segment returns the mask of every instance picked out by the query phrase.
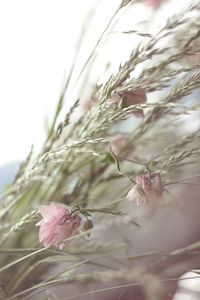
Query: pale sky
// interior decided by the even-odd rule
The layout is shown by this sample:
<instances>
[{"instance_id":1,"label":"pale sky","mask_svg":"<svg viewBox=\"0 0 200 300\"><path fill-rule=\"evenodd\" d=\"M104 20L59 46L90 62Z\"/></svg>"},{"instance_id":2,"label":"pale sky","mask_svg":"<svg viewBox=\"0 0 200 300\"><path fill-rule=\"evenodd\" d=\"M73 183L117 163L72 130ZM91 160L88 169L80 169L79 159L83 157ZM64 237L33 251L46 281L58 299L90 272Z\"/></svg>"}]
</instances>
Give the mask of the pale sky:
<instances>
[{"instance_id":1,"label":"pale sky","mask_svg":"<svg viewBox=\"0 0 200 300\"><path fill-rule=\"evenodd\" d=\"M69 1L33 0L35 1L22 0L14 1L9 0L5 1L0 1L0 39L1 43L0 60L0 135L1 139L0 160L0 165L13 160L20 160L25 158L33 142L37 149L44 139L45 135L44 127L47 118L52 116L64 79L64 74L68 72L73 57L74 47L79 34L81 25L88 6L91 6L92 0L86 0L82 1L78 0Z\"/></svg>"},{"instance_id":2,"label":"pale sky","mask_svg":"<svg viewBox=\"0 0 200 300\"><path fill-rule=\"evenodd\" d=\"M90 0L75 0L71 1L63 0L56 1L50 0L10 0L0 1L0 42L1 46L0 57L0 135L1 139L0 158L0 166L12 161L23 160L29 151L32 143L33 143L37 152L45 137L45 125L52 117L64 80L64 76L69 70L73 58L74 48L77 42L81 27L87 11L98 2L99 15L97 15L96 21L90 24L90 28L91 34L89 35L87 47L84 48L80 62L81 66L114 12L120 2L116 0L110 1L104 0L100 1ZM106 49L103 64L101 58L97 62L94 77L103 72L106 63L105 56L109 61L109 55L116 64L115 67L118 68L121 57L130 53L129 48L125 46L129 39L120 38L123 40L123 49L119 49L119 37L112 39L112 44ZM134 21L137 22L146 13L148 17L152 14L151 8L147 10L142 4L137 9L134 15ZM133 25L133 18L130 16L123 19L122 23L127 24L124 28L128 28ZM164 6L160 13L160 24L166 17L168 12ZM177 7L177 0L173 0L174 7ZM154 14L154 18L158 20L158 14ZM181 4L189 1L181 0Z\"/></svg>"}]
</instances>

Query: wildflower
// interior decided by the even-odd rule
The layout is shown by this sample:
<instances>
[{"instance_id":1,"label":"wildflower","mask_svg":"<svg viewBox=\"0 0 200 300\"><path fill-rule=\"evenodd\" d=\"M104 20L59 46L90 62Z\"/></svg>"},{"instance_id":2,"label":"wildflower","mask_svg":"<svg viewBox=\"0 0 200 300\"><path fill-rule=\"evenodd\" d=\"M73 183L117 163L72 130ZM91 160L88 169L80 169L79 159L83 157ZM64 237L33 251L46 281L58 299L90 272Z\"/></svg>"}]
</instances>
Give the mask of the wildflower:
<instances>
[{"instance_id":1,"label":"wildflower","mask_svg":"<svg viewBox=\"0 0 200 300\"><path fill-rule=\"evenodd\" d=\"M152 173L151 176L147 175L137 175L135 179L136 183L133 188L129 191L126 197L127 200L131 201L136 200L138 206L139 205L148 205L151 199L156 198L161 198L163 194L164 190L159 173Z\"/></svg>"},{"instance_id":2,"label":"wildflower","mask_svg":"<svg viewBox=\"0 0 200 300\"><path fill-rule=\"evenodd\" d=\"M117 134L109 137L110 139L110 147L111 147L114 154L117 155L119 154L123 146L124 146L127 139L125 135L124 137L122 134Z\"/></svg>"},{"instance_id":3,"label":"wildflower","mask_svg":"<svg viewBox=\"0 0 200 300\"><path fill-rule=\"evenodd\" d=\"M162 2L167 0L144 0L144 2L145 4L154 8L157 8L161 3Z\"/></svg>"},{"instance_id":4,"label":"wildflower","mask_svg":"<svg viewBox=\"0 0 200 300\"><path fill-rule=\"evenodd\" d=\"M68 242L70 241L62 242L66 239L78 233L78 228L80 225L81 218L78 215L72 214L71 215L72 211L65 208L60 205L55 203L52 203L48 205L40 205L39 210L43 218L41 221L36 224L36 226L40 226L39 235L39 239L43 244L45 248L49 248L50 246L54 245L58 246L61 250L70 243Z\"/></svg>"},{"instance_id":5,"label":"wildflower","mask_svg":"<svg viewBox=\"0 0 200 300\"><path fill-rule=\"evenodd\" d=\"M145 89L141 88L136 88L135 90L129 91L125 91L121 92L116 95L114 100L115 102L119 102L120 99L122 99L122 108L125 108L135 104L141 104L146 103L147 99ZM143 110L141 109L137 109L132 113L137 117L143 117Z\"/></svg>"},{"instance_id":6,"label":"wildflower","mask_svg":"<svg viewBox=\"0 0 200 300\"><path fill-rule=\"evenodd\" d=\"M200 53L196 53L198 54L191 55L190 58L193 63L197 63L200 59Z\"/></svg>"}]
</instances>

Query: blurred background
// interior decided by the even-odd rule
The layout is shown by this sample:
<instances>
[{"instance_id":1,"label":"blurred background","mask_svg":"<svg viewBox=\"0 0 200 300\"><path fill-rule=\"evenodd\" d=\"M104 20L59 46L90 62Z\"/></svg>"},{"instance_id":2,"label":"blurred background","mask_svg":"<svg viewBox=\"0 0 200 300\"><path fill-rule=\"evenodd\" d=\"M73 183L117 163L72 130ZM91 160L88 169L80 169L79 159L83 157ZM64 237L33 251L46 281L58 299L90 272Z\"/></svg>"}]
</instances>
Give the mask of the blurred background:
<instances>
[{"instance_id":1,"label":"blurred background","mask_svg":"<svg viewBox=\"0 0 200 300\"><path fill-rule=\"evenodd\" d=\"M77 57L77 63L70 81L68 92L65 97L64 106L59 118L60 121L72 104L79 96L82 102L87 98L88 89L97 81L100 85L111 73L116 71L118 67L128 56L138 38L137 36L132 37L121 35L117 32L113 33L110 42L103 47L101 53L97 58L88 81L88 87L81 86L81 78L78 83L78 88L74 91L74 85L87 58L120 2L115 0L111 1L78 0L70 1L63 0L55 1L48 0L22 1L0 1L0 38L1 42L0 69L0 136L1 140L0 157L0 190L11 181L18 167L19 163L25 159L33 143L35 153L40 150L52 121L58 100L72 67L77 48L83 34L84 39ZM143 21L143 28L151 28L152 33L160 27L169 16L173 14L190 0L172 0L164 2L157 8L142 2L134 7L134 18L132 11L119 15L120 20L118 24L119 31L134 30L139 22ZM194 295L178 296L174 300L189 300L196 299ZM191 122L187 129L196 127L196 122Z\"/></svg>"},{"instance_id":2,"label":"blurred background","mask_svg":"<svg viewBox=\"0 0 200 300\"><path fill-rule=\"evenodd\" d=\"M70 83L71 90L76 79L90 52L121 1L111 1L77 0L71 1L61 0L57 1L45 0L39 1L9 0L0 2L0 38L1 42L0 69L0 135L1 139L0 160L0 166L25 159L33 143L36 151L40 148L45 139L45 135L51 123L60 94L73 63L75 51L79 42L80 32L84 30L84 39L76 67ZM134 17L132 12L124 12L120 15L119 30L134 30L137 23L146 20L148 28L156 29L164 23L166 18L188 2L187 0L173 0L163 2L159 8L155 9L151 6L144 3L139 3L134 8ZM133 39L128 36L113 34L111 41L104 47L101 57L97 59L90 84L94 82L104 73L106 63L110 62L110 73L118 68L119 64L129 55L133 46ZM74 100L76 95L65 96L65 107L62 114L69 108L69 102ZM134 35L134 41L138 37Z\"/></svg>"}]
</instances>

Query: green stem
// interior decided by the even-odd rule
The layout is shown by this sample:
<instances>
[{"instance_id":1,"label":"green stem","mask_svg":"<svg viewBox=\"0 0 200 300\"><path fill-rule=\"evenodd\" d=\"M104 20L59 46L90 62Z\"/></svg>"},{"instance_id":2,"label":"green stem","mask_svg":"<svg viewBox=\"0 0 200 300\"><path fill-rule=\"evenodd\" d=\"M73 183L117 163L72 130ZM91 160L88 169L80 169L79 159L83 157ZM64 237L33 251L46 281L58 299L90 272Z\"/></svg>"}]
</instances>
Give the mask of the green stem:
<instances>
[{"instance_id":1,"label":"green stem","mask_svg":"<svg viewBox=\"0 0 200 300\"><path fill-rule=\"evenodd\" d=\"M121 8L120 6L115 12L113 16L111 18L106 27L100 36L98 40L92 50L84 64L77 78L76 79L75 83L72 89L73 90L77 84L80 79L81 76L83 72L92 58L93 58L93 54L94 55L96 50L100 43L102 38L110 26L110 25L117 14Z\"/></svg>"},{"instance_id":2,"label":"green stem","mask_svg":"<svg viewBox=\"0 0 200 300\"><path fill-rule=\"evenodd\" d=\"M111 146L110 149L112 156L114 159L116 163L117 169L119 174L129 179L129 180L132 184L136 184L135 180L134 180L127 174L123 173L120 169L119 161L117 157L113 152Z\"/></svg>"},{"instance_id":3,"label":"green stem","mask_svg":"<svg viewBox=\"0 0 200 300\"><path fill-rule=\"evenodd\" d=\"M73 73L76 63L76 62L80 49L83 36L84 36L83 31L81 31L81 33L79 37L77 45L75 48L76 49L75 53L69 74L68 75L67 79L62 92L59 98L59 99L54 117L53 118L52 124L49 131L47 138L45 142L45 146L52 135L54 131L55 126L57 119L58 116L62 108L64 100L65 95L67 90Z\"/></svg>"},{"instance_id":4,"label":"green stem","mask_svg":"<svg viewBox=\"0 0 200 300\"><path fill-rule=\"evenodd\" d=\"M46 250L46 248L41 248L43 249L40 249L32 253L22 257L21 258L14 261L8 264L1 268L0 269L0 273L21 262L30 257L32 257L32 256L42 252Z\"/></svg>"}]
</instances>

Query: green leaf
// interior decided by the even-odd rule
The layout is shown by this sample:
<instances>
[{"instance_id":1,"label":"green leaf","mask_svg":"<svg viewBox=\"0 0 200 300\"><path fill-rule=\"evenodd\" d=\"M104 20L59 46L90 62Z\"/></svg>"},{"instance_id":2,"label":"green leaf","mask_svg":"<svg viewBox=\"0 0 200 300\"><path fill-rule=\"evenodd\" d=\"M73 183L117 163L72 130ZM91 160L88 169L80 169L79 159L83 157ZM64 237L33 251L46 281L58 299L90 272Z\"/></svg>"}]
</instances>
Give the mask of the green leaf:
<instances>
[{"instance_id":1,"label":"green leaf","mask_svg":"<svg viewBox=\"0 0 200 300\"><path fill-rule=\"evenodd\" d=\"M110 162L111 163L115 163L115 159L113 157L110 153L105 153L105 157L100 161L104 163Z\"/></svg>"}]
</instances>

